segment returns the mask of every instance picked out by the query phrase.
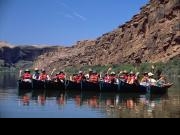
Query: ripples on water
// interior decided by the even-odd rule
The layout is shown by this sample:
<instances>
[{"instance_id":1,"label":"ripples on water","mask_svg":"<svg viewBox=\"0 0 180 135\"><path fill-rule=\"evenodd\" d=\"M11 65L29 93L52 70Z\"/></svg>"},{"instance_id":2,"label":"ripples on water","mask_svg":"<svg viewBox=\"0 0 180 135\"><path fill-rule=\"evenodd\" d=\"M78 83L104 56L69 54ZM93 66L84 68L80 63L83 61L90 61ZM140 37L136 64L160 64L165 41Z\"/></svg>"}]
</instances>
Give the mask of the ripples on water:
<instances>
[{"instance_id":1,"label":"ripples on water","mask_svg":"<svg viewBox=\"0 0 180 135\"><path fill-rule=\"evenodd\" d=\"M171 89L168 95L158 96L149 95L129 94L105 93L79 92L74 92L46 91L18 91L17 89L15 76L12 75L0 76L0 93L0 117L3 118L25 118L40 118L75 118L176 118L180 118L180 92L178 88L180 88L179 84L179 80L176 80L175 88Z\"/></svg>"}]
</instances>

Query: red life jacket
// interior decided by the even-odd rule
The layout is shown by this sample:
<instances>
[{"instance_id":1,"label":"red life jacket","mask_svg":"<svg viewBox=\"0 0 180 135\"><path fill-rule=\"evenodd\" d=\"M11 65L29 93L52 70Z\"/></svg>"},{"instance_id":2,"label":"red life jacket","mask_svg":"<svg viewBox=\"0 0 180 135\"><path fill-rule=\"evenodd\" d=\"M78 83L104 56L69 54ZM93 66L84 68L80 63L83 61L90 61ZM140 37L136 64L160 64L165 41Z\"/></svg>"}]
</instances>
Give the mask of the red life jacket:
<instances>
[{"instance_id":1,"label":"red life jacket","mask_svg":"<svg viewBox=\"0 0 180 135\"><path fill-rule=\"evenodd\" d=\"M41 74L40 76L40 80L43 81L47 80L48 78L47 79L47 74Z\"/></svg>"},{"instance_id":2,"label":"red life jacket","mask_svg":"<svg viewBox=\"0 0 180 135\"><path fill-rule=\"evenodd\" d=\"M128 80L128 75L124 75L124 80L128 81L126 80Z\"/></svg>"},{"instance_id":3,"label":"red life jacket","mask_svg":"<svg viewBox=\"0 0 180 135\"><path fill-rule=\"evenodd\" d=\"M27 79L32 79L32 75L29 73L25 73L22 78L24 79L22 80Z\"/></svg>"},{"instance_id":4,"label":"red life jacket","mask_svg":"<svg viewBox=\"0 0 180 135\"><path fill-rule=\"evenodd\" d=\"M77 75L76 76L75 75L73 79L76 83L80 83L83 79L83 75Z\"/></svg>"},{"instance_id":5,"label":"red life jacket","mask_svg":"<svg viewBox=\"0 0 180 135\"><path fill-rule=\"evenodd\" d=\"M61 80L65 80L65 74L59 74L57 78Z\"/></svg>"},{"instance_id":6,"label":"red life jacket","mask_svg":"<svg viewBox=\"0 0 180 135\"><path fill-rule=\"evenodd\" d=\"M98 73L97 75L91 75L90 78L90 82L94 83L98 83L99 77Z\"/></svg>"},{"instance_id":7,"label":"red life jacket","mask_svg":"<svg viewBox=\"0 0 180 135\"><path fill-rule=\"evenodd\" d=\"M107 83L109 83L109 76L105 76L104 78L104 82Z\"/></svg>"}]
</instances>

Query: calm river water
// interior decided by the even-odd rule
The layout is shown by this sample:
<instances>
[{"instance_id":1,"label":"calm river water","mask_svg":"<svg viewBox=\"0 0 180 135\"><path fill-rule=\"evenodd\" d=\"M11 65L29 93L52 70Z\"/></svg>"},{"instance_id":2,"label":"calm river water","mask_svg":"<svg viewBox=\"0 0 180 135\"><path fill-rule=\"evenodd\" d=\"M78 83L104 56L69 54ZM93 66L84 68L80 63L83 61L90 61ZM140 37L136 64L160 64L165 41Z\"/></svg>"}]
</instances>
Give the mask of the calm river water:
<instances>
[{"instance_id":1,"label":"calm river water","mask_svg":"<svg viewBox=\"0 0 180 135\"><path fill-rule=\"evenodd\" d=\"M17 79L15 74L2 74L1 72L0 79L0 118L180 118L180 78L172 78L171 80L175 83L174 87L170 89L168 95L158 96L149 95L129 94L106 93L74 92L47 91L29 91L19 92L17 88Z\"/></svg>"}]
</instances>

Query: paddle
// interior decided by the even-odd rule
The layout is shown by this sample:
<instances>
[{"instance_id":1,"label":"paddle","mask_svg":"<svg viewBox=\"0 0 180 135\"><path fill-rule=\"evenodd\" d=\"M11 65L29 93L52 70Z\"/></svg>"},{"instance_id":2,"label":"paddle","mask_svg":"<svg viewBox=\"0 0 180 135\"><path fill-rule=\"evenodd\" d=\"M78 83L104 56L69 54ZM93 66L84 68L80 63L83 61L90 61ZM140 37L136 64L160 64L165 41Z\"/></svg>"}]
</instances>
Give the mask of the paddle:
<instances>
[{"instance_id":1,"label":"paddle","mask_svg":"<svg viewBox=\"0 0 180 135\"><path fill-rule=\"evenodd\" d=\"M52 76L56 70L56 68L54 68L50 75L51 75L51 78Z\"/></svg>"},{"instance_id":2,"label":"paddle","mask_svg":"<svg viewBox=\"0 0 180 135\"><path fill-rule=\"evenodd\" d=\"M108 75L109 73L112 69L111 67L110 67L107 72Z\"/></svg>"},{"instance_id":3,"label":"paddle","mask_svg":"<svg viewBox=\"0 0 180 135\"><path fill-rule=\"evenodd\" d=\"M19 73L19 80L21 80L23 70L20 70Z\"/></svg>"}]
</instances>

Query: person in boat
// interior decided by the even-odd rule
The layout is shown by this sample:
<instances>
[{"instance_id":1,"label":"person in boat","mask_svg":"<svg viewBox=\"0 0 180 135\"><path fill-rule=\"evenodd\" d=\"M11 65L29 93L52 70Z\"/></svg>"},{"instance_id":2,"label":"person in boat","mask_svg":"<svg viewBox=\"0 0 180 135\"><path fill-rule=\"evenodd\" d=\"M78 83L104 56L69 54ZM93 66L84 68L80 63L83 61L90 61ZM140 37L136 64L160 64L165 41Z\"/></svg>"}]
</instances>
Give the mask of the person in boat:
<instances>
[{"instance_id":1,"label":"person in boat","mask_svg":"<svg viewBox=\"0 0 180 135\"><path fill-rule=\"evenodd\" d=\"M160 78L157 82L157 84L159 87L163 87L166 83L166 79L165 76L160 75L162 76Z\"/></svg>"},{"instance_id":2,"label":"person in boat","mask_svg":"<svg viewBox=\"0 0 180 135\"><path fill-rule=\"evenodd\" d=\"M79 71L79 73L75 75L73 80L75 81L73 82L80 83L82 83L80 82L86 80L86 76L85 78L83 71Z\"/></svg>"},{"instance_id":3,"label":"person in boat","mask_svg":"<svg viewBox=\"0 0 180 135\"><path fill-rule=\"evenodd\" d=\"M59 73L58 71L52 79L54 82L58 82L58 77Z\"/></svg>"},{"instance_id":4,"label":"person in boat","mask_svg":"<svg viewBox=\"0 0 180 135\"><path fill-rule=\"evenodd\" d=\"M137 72L135 76L135 79L134 84L139 85L140 85L140 81L139 83L140 77L140 72Z\"/></svg>"},{"instance_id":5,"label":"person in boat","mask_svg":"<svg viewBox=\"0 0 180 135\"><path fill-rule=\"evenodd\" d=\"M90 68L88 74L85 75L87 81L89 81L90 77L93 73L93 70L91 69Z\"/></svg>"},{"instance_id":6,"label":"person in boat","mask_svg":"<svg viewBox=\"0 0 180 135\"><path fill-rule=\"evenodd\" d=\"M76 74L73 74L72 79L73 82L76 82L78 76L77 72Z\"/></svg>"},{"instance_id":7,"label":"person in boat","mask_svg":"<svg viewBox=\"0 0 180 135\"><path fill-rule=\"evenodd\" d=\"M35 68L34 73L32 77L33 80L38 80L40 75L39 70L38 68Z\"/></svg>"},{"instance_id":8,"label":"person in boat","mask_svg":"<svg viewBox=\"0 0 180 135\"><path fill-rule=\"evenodd\" d=\"M128 75L127 83L130 84L135 84L136 78L136 77L134 72L130 72L129 77Z\"/></svg>"},{"instance_id":9,"label":"person in boat","mask_svg":"<svg viewBox=\"0 0 180 135\"><path fill-rule=\"evenodd\" d=\"M90 77L89 82L96 83L98 83L100 78L99 74L95 71L93 71L92 75Z\"/></svg>"},{"instance_id":10,"label":"person in boat","mask_svg":"<svg viewBox=\"0 0 180 135\"><path fill-rule=\"evenodd\" d=\"M122 76L120 76L120 80L124 82L127 82L128 78L128 73L125 69L125 72L124 70Z\"/></svg>"},{"instance_id":11,"label":"person in boat","mask_svg":"<svg viewBox=\"0 0 180 135\"><path fill-rule=\"evenodd\" d=\"M113 84L116 83L117 83L116 73L115 72L111 72L111 73L109 77L109 83Z\"/></svg>"},{"instance_id":12,"label":"person in boat","mask_svg":"<svg viewBox=\"0 0 180 135\"><path fill-rule=\"evenodd\" d=\"M31 83L32 81L32 76L29 69L26 69L23 75L22 76L22 81Z\"/></svg>"},{"instance_id":13,"label":"person in boat","mask_svg":"<svg viewBox=\"0 0 180 135\"><path fill-rule=\"evenodd\" d=\"M105 83L109 83L110 77L107 73L106 73L103 79Z\"/></svg>"},{"instance_id":14,"label":"person in boat","mask_svg":"<svg viewBox=\"0 0 180 135\"><path fill-rule=\"evenodd\" d=\"M148 83L152 86L157 86L157 82L154 78L154 74L150 72L149 74L148 72L148 78L149 76Z\"/></svg>"},{"instance_id":15,"label":"person in boat","mask_svg":"<svg viewBox=\"0 0 180 135\"><path fill-rule=\"evenodd\" d=\"M42 81L47 81L51 80L49 75L46 73L45 69L42 69L42 73L40 75L39 80Z\"/></svg>"},{"instance_id":16,"label":"person in boat","mask_svg":"<svg viewBox=\"0 0 180 135\"><path fill-rule=\"evenodd\" d=\"M149 86L149 79L148 72L145 72L143 75L143 77L140 83L140 85L145 86Z\"/></svg>"},{"instance_id":17,"label":"person in boat","mask_svg":"<svg viewBox=\"0 0 180 135\"><path fill-rule=\"evenodd\" d=\"M60 71L57 76L57 80L63 83L65 82L66 78L66 76L64 72L62 71Z\"/></svg>"},{"instance_id":18,"label":"person in boat","mask_svg":"<svg viewBox=\"0 0 180 135\"><path fill-rule=\"evenodd\" d=\"M160 78L157 82L157 86L161 87L172 86L173 84L172 83L168 83L166 77L164 75L160 75Z\"/></svg>"}]
</instances>

